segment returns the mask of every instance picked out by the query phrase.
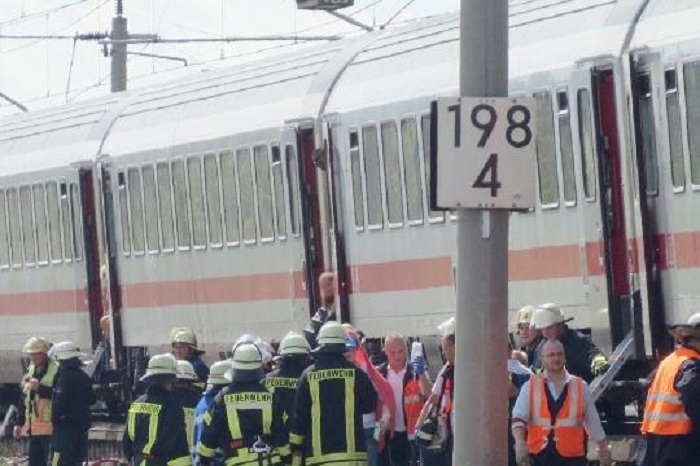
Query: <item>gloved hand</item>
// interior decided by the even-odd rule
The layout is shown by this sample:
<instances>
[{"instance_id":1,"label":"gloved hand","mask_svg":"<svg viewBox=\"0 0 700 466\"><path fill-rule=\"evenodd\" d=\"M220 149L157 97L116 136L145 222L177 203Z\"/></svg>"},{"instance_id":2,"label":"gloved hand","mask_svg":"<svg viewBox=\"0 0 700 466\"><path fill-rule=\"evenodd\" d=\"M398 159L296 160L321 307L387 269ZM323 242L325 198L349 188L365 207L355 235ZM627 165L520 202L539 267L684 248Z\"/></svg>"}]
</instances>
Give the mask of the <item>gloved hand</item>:
<instances>
[{"instance_id":1,"label":"gloved hand","mask_svg":"<svg viewBox=\"0 0 700 466\"><path fill-rule=\"evenodd\" d=\"M425 358L422 356L418 356L411 362L414 373L419 377L421 376L425 373L426 369L426 365Z\"/></svg>"},{"instance_id":2,"label":"gloved hand","mask_svg":"<svg viewBox=\"0 0 700 466\"><path fill-rule=\"evenodd\" d=\"M599 462L601 466L612 466L612 460L610 447L606 444L604 445L599 445L598 450Z\"/></svg>"},{"instance_id":3,"label":"gloved hand","mask_svg":"<svg viewBox=\"0 0 700 466\"><path fill-rule=\"evenodd\" d=\"M610 367L606 357L602 355L597 355L592 361L591 366L591 370L594 376L598 376L604 374Z\"/></svg>"},{"instance_id":4,"label":"gloved hand","mask_svg":"<svg viewBox=\"0 0 700 466\"><path fill-rule=\"evenodd\" d=\"M517 466L530 466L530 459L529 450L527 442L516 442L514 449L515 449L516 462Z\"/></svg>"}]
</instances>

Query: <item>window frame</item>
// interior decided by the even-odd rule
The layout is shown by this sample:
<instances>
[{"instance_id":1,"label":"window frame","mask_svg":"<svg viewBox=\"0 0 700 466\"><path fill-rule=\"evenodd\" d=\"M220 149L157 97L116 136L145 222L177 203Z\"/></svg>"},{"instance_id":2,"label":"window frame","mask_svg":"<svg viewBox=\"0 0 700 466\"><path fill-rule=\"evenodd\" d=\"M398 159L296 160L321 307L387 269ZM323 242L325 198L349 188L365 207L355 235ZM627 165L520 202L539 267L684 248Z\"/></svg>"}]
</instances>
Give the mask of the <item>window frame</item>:
<instances>
[{"instance_id":1,"label":"window frame","mask_svg":"<svg viewBox=\"0 0 700 466\"><path fill-rule=\"evenodd\" d=\"M249 246L256 245L260 239L257 211L257 204L256 200L257 192L257 188L255 182L255 175L254 154L253 150L254 144L244 144L236 146L233 152L235 161L237 181L239 205L239 215L240 221L239 226L240 230L240 242L245 246ZM253 228L256 238L250 239L245 239L244 215L242 203L242 195L239 160L239 152L244 150L247 151L248 158L250 165L251 171L249 175L251 177L252 201L252 219L254 223Z\"/></svg>"},{"instance_id":2,"label":"window frame","mask_svg":"<svg viewBox=\"0 0 700 466\"><path fill-rule=\"evenodd\" d=\"M663 111L665 116L666 130L664 135L667 141L666 148L668 150L669 176L673 193L676 194L685 193L687 181L686 171L688 151L686 147L684 134L687 129L685 124L683 124L684 119L683 114L683 104L684 96L681 91L681 78L682 72L679 73L679 68L675 62L665 63L663 69ZM669 96L675 94L678 101L678 110L680 121L680 159L683 163L682 178L682 183L678 186L674 183L673 176L673 158L670 129L671 125L668 108L668 100ZM667 85L666 74L669 70L675 72L675 87L670 90Z\"/></svg>"},{"instance_id":3,"label":"window frame","mask_svg":"<svg viewBox=\"0 0 700 466\"><path fill-rule=\"evenodd\" d=\"M690 63L700 63L700 54L693 54L678 61L677 66L677 82L680 95L680 106L682 126L683 149L685 157L684 161L685 165L685 176L687 184L689 184L692 192L700 192L700 184L693 183L692 170L692 156L690 148L690 134L688 128L688 119L687 98L685 72L685 67Z\"/></svg>"},{"instance_id":4,"label":"window frame","mask_svg":"<svg viewBox=\"0 0 700 466\"><path fill-rule=\"evenodd\" d=\"M155 178L157 199L158 222L159 236L161 252L167 254L174 254L178 247L178 241L176 224L172 175L170 159L166 158L162 158L154 161ZM168 174L168 195L170 199L170 218L171 222L170 229L172 230L173 244L173 248L165 247L163 228L163 218L162 213L163 209L160 190L160 175L158 169L159 165L166 167Z\"/></svg>"},{"instance_id":5,"label":"window frame","mask_svg":"<svg viewBox=\"0 0 700 466\"><path fill-rule=\"evenodd\" d=\"M556 88L546 87L533 89L531 96L537 100L537 94L548 94L551 111L552 123L552 136L554 147L553 159L555 164L554 170L556 182L556 189L557 193L555 202L545 204L543 201L539 160L538 148L536 146L536 159L535 157L537 172L537 196L541 210L546 211L559 209L561 203L562 195L559 177L560 167L559 161L557 156L559 152L558 141L558 123L555 119L555 110ZM537 135L541 134L541 128L537 127Z\"/></svg>"},{"instance_id":6,"label":"window frame","mask_svg":"<svg viewBox=\"0 0 700 466\"><path fill-rule=\"evenodd\" d=\"M44 181L40 181L31 183L33 211L35 230L36 262L40 266L47 266L51 264L51 254L49 222L48 216L46 187ZM46 252L46 260L41 260L39 252L39 224L36 215L37 210L35 197L36 198L35 188L40 188L43 195L43 211L45 228Z\"/></svg>"},{"instance_id":7,"label":"window frame","mask_svg":"<svg viewBox=\"0 0 700 466\"><path fill-rule=\"evenodd\" d=\"M559 166L561 173L561 182L560 199L566 208L575 208L578 204L578 192L576 162L576 155L574 149L574 138L571 105L571 100L568 85L562 85L555 88L557 139L557 150L559 157ZM562 135L562 118L568 118L568 130L570 138L571 163L571 167L573 174L571 181L573 185L573 200L566 200L566 190L565 159L562 144L563 140ZM567 102L566 108L562 109L560 98L560 94L564 94Z\"/></svg>"},{"instance_id":8,"label":"window frame","mask_svg":"<svg viewBox=\"0 0 700 466\"><path fill-rule=\"evenodd\" d=\"M348 160L350 183L352 194L353 216L352 214L353 224L356 232L364 232L368 225L368 217L366 197L366 187L364 161L362 150L362 145L361 126L355 125L350 125L346 131L346 137ZM361 198L362 202L362 225L357 225L355 194L354 190L355 188L352 167L352 156L351 135L354 131L357 139L357 151Z\"/></svg>"},{"instance_id":9,"label":"window frame","mask_svg":"<svg viewBox=\"0 0 700 466\"><path fill-rule=\"evenodd\" d=\"M239 247L242 242L242 238L243 234L240 201L240 192L238 171L236 149L231 147L222 149L216 152L217 164L219 165L220 189L222 198L221 203L223 224L224 242L227 247ZM233 187L235 191L234 196L236 200L235 213L235 220L237 225L238 235L238 239L230 242L226 220L227 216L226 213L224 189L224 175L221 161L225 154L231 155L231 166L233 170L232 174L234 182Z\"/></svg>"},{"instance_id":10,"label":"window frame","mask_svg":"<svg viewBox=\"0 0 700 466\"><path fill-rule=\"evenodd\" d=\"M37 259L36 232L34 210L33 193L31 184L17 184L19 204L20 222L22 233L22 241L24 265L25 268L31 268L38 267ZM27 248L25 232L24 217L25 213L22 201L22 193L24 189L28 189L29 193L29 205L31 220L31 248L34 254L33 261L28 261L26 252Z\"/></svg>"},{"instance_id":11,"label":"window frame","mask_svg":"<svg viewBox=\"0 0 700 466\"><path fill-rule=\"evenodd\" d=\"M286 241L289 236L289 232L290 228L288 214L288 201L286 197L288 190L286 183L283 150L285 146L280 140L274 139L270 143L269 159L270 161L270 180L272 195L274 219L273 228L276 238L280 241ZM276 146L279 160L281 183L281 193L277 193L274 174L274 149ZM278 205L278 194L281 194L281 201L283 212L283 219L284 223L282 233L280 235L280 223Z\"/></svg>"},{"instance_id":12,"label":"window frame","mask_svg":"<svg viewBox=\"0 0 700 466\"><path fill-rule=\"evenodd\" d=\"M401 160L401 174L404 193L404 198L405 222L412 227L425 225L427 217L425 213L425 196L422 179L425 177L422 170L421 159L421 140L419 132L420 120L420 116L415 113L407 113L398 117L398 121L399 147L400 147L399 156ZM403 123L407 121L412 121L415 125L415 133L416 157L419 182L418 186L420 193L418 198L420 202L421 220L411 220L409 214L408 185L406 175L406 171L403 132Z\"/></svg>"},{"instance_id":13,"label":"window frame","mask_svg":"<svg viewBox=\"0 0 700 466\"><path fill-rule=\"evenodd\" d=\"M384 229L386 220L385 201L384 196L382 191L384 183L383 176L383 168L380 138L380 131L379 127L375 121L372 121L359 124L359 133L360 151L362 162L363 174L362 172L364 197L363 201L366 207L365 216L366 214L366 227L368 231L379 231ZM377 149L377 155L379 182L379 203L381 222L380 224L373 224L370 222L369 205L369 197L367 191L367 169L365 161L365 143L364 128L374 128L375 134L375 142Z\"/></svg>"},{"instance_id":14,"label":"window frame","mask_svg":"<svg viewBox=\"0 0 700 466\"><path fill-rule=\"evenodd\" d=\"M6 194L6 190L4 186L0 186L0 191L3 195L2 199L2 203L0 203L0 211L2 211L4 215L1 217L4 221L4 224L0 224L0 229L3 229L6 235L7 245L6 243L7 260L7 264L0 263L0 270L10 270L12 267L12 251L10 234L9 225L9 219L7 205Z\"/></svg>"},{"instance_id":15,"label":"window frame","mask_svg":"<svg viewBox=\"0 0 700 466\"><path fill-rule=\"evenodd\" d=\"M53 179L48 179L43 182L46 197L47 213L47 221L49 232L48 234L49 238L49 253L51 264L63 264L63 253L64 249L63 242L63 231L61 223L60 202L60 193L59 180ZM53 249L53 243L52 238L53 234L51 227L51 222L49 212L49 190L51 185L55 185L56 201L55 208L57 212L58 244L59 249L58 253L59 257L55 257Z\"/></svg>"},{"instance_id":16,"label":"window frame","mask_svg":"<svg viewBox=\"0 0 700 466\"><path fill-rule=\"evenodd\" d=\"M178 252L190 251L193 250L193 241L190 215L189 184L187 173L187 155L182 155L171 158L168 160L170 171L171 195L172 195L174 216L175 247ZM180 228L178 224L178 217L176 201L177 197L175 191L176 187L173 172L174 174L173 165L179 162L182 164L184 179L185 198L184 201L187 219L186 225L188 234L188 245L184 246L180 246Z\"/></svg>"},{"instance_id":17,"label":"window frame","mask_svg":"<svg viewBox=\"0 0 700 466\"><path fill-rule=\"evenodd\" d=\"M8 230L10 243L10 253L9 264L11 269L20 269L24 267L24 244L22 223L20 205L19 185L12 184L5 187L6 203L7 207L6 211L7 215ZM13 190L16 194L16 206L18 229L19 262L15 259L16 253L13 242L12 233L12 221L10 207L10 202L8 193Z\"/></svg>"},{"instance_id":18,"label":"window frame","mask_svg":"<svg viewBox=\"0 0 700 466\"><path fill-rule=\"evenodd\" d=\"M581 170L581 179L584 200L589 203L596 203L598 196L598 187L599 183L598 176L598 153L596 140L597 138L596 132L595 109L593 103L593 95L591 86L588 85L584 86L576 87L576 113L578 140L577 140ZM581 130L583 122L580 101L580 95L585 92L590 113L589 118L591 144L593 168L593 173L592 184L593 182L592 196L586 195L586 182L584 178L586 170L582 140L583 134Z\"/></svg>"},{"instance_id":19,"label":"window frame","mask_svg":"<svg viewBox=\"0 0 700 466\"><path fill-rule=\"evenodd\" d=\"M284 159L283 165L286 178L285 182L287 185L287 203L289 226L289 234L293 237L300 238L303 227L302 207L301 206L302 202L301 179L299 171L299 160L297 144L293 142L280 142L280 150L284 149L283 155ZM288 151L291 148L295 160L295 164L297 171L294 175L296 182L296 186L292 186L290 173L292 173L289 166ZM294 230L291 215L294 210L297 221L297 227L295 232Z\"/></svg>"},{"instance_id":20,"label":"window frame","mask_svg":"<svg viewBox=\"0 0 700 466\"><path fill-rule=\"evenodd\" d=\"M659 115L657 97L655 97L655 71L653 67L649 66L645 66L635 71L633 78L635 81L635 86L639 88L639 80L646 79L648 83L648 92L642 94L640 93L633 97L635 106L638 110L640 129L644 131L644 117L642 113L642 99L648 99L652 114L651 124L653 131L653 144L651 148L654 152L653 156L654 182L654 190L649 189L650 185L648 177L649 173L649 155L645 149L644 137L635 142L642 148L642 157L644 161L645 193L639 187L635 190L638 195L644 195L648 198L660 197L663 182L660 161L659 145L656 122ZM636 157L633 162L637 165L637 171L639 171L638 160Z\"/></svg>"},{"instance_id":21,"label":"window frame","mask_svg":"<svg viewBox=\"0 0 700 466\"><path fill-rule=\"evenodd\" d=\"M382 195L384 207L384 218L387 226L391 230L403 228L406 222L405 193L404 188L401 137L401 132L400 119L394 117L388 118L380 119L377 126L378 130L379 149L380 157L380 166L381 176L380 178L383 191ZM396 137L396 156L398 168L398 174L400 186L399 192L401 197L398 207L401 214L401 222L392 222L390 218L389 205L389 187L387 181L387 169L386 156L384 148L384 124L393 125Z\"/></svg>"},{"instance_id":22,"label":"window frame","mask_svg":"<svg viewBox=\"0 0 700 466\"><path fill-rule=\"evenodd\" d=\"M132 257L139 257L147 254L146 227L145 219L143 191L143 182L141 170L141 166L130 164L125 167L127 195L129 210L129 230L130 236ZM130 170L134 170L138 173L140 185L139 195L141 202L142 211L141 213L143 229L143 251L136 251L134 245L134 228L133 215L131 203L131 186L129 174ZM73 255L75 255L75 251L73 251Z\"/></svg>"},{"instance_id":23,"label":"window frame","mask_svg":"<svg viewBox=\"0 0 700 466\"><path fill-rule=\"evenodd\" d=\"M426 118L430 124L430 111L428 110L419 113L417 116L419 153L419 159L421 170L421 184L423 185L424 205L424 215L430 225L443 224L447 224L447 211L432 211L430 208L430 190L429 181L426 177L427 171L427 167L430 162L430 154L425 154L425 137L423 125L423 119ZM435 216L430 215L434 212L440 212L441 215Z\"/></svg>"},{"instance_id":24,"label":"window frame","mask_svg":"<svg viewBox=\"0 0 700 466\"><path fill-rule=\"evenodd\" d=\"M207 236L208 244L210 248L219 249L223 249L226 243L226 230L224 212L223 197L222 178L219 155L223 150L216 149L203 152L202 158L203 185L206 214ZM216 169L216 177L218 192L219 220L221 231L221 242L217 243L212 240L211 227L210 212L208 200L207 183L205 160L209 157L213 159Z\"/></svg>"},{"instance_id":25,"label":"window frame","mask_svg":"<svg viewBox=\"0 0 700 466\"><path fill-rule=\"evenodd\" d=\"M119 206L119 216L121 244L120 245L124 257L131 257L133 248L131 237L131 226L128 189L127 180L127 174L126 167L120 167L115 170L117 181L115 185L117 199ZM62 242L62 255L65 261L65 247L63 244L64 240L63 216L59 214ZM58 198L58 205L59 211L61 204L61 181L57 180ZM128 240L128 251L125 247L125 240Z\"/></svg>"},{"instance_id":26,"label":"window frame","mask_svg":"<svg viewBox=\"0 0 700 466\"><path fill-rule=\"evenodd\" d=\"M208 245L208 222L206 210L206 202L204 190L203 159L201 153L189 153L182 157L184 164L186 184L186 188L187 199L191 249L197 251L207 250ZM195 244L195 235L194 214L193 210L189 161L195 159L199 161L199 174L203 207L204 227L204 239L203 244Z\"/></svg>"},{"instance_id":27,"label":"window frame","mask_svg":"<svg viewBox=\"0 0 700 466\"><path fill-rule=\"evenodd\" d=\"M158 205L159 202L158 197L157 167L155 163L151 162L147 162L139 166L140 172L143 210L144 220L144 248L148 255L159 255L163 248L163 244L160 217L160 211ZM155 200L155 208L157 217L155 221L156 232L157 250L150 249L148 237L149 223L146 206L146 193L144 171L145 167L150 167L152 171L153 177Z\"/></svg>"},{"instance_id":28,"label":"window frame","mask_svg":"<svg viewBox=\"0 0 700 466\"><path fill-rule=\"evenodd\" d=\"M66 228L65 224L66 220L62 201L65 197L67 206L66 210L67 210L70 217L70 180L64 177L58 179L59 208L61 220L62 246L62 253L64 258L64 262L71 264L77 262L75 259L75 250L74 252L72 237L66 238ZM72 218L68 219L69 224L68 228L70 232L73 236L73 229ZM125 177L125 186L127 186L126 196L127 198L127 207L128 205L128 187L126 183L128 181ZM130 223L130 209L128 210L129 222L129 234L131 230ZM131 252L133 252L133 244L130 243L131 248ZM70 252L70 256L66 254L68 248ZM61 193L65 187L65 194ZM129 240L131 243L131 238L129 235ZM65 244L69 241L69 246Z\"/></svg>"},{"instance_id":29,"label":"window frame","mask_svg":"<svg viewBox=\"0 0 700 466\"><path fill-rule=\"evenodd\" d=\"M276 242L275 217L272 184L271 161L271 145L267 140L262 141L251 144L251 161L253 173L253 182L254 204L255 213L258 237L261 244L268 244ZM266 151L268 165L267 169L268 179L270 180L269 189L271 209L271 224L272 236L263 237L262 214L260 207L258 179L257 157L255 152L256 148L264 148Z\"/></svg>"}]
</instances>

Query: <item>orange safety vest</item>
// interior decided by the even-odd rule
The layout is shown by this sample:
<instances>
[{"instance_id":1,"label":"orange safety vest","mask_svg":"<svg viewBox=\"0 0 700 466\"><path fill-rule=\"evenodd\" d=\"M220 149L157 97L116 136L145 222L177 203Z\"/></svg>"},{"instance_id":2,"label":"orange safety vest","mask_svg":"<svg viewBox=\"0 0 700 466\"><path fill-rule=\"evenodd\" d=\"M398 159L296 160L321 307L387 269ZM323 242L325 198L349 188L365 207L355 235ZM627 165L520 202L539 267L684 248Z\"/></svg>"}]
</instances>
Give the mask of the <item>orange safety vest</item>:
<instances>
[{"instance_id":1,"label":"orange safety vest","mask_svg":"<svg viewBox=\"0 0 700 466\"><path fill-rule=\"evenodd\" d=\"M421 394L420 384L419 380L415 378L411 378L408 382L404 384L403 393L403 401L404 417L406 425L406 430L409 435L413 435L416 425L424 404L424 400Z\"/></svg>"},{"instance_id":2,"label":"orange safety vest","mask_svg":"<svg viewBox=\"0 0 700 466\"><path fill-rule=\"evenodd\" d=\"M568 394L565 401L558 414L553 426L546 395L545 380L543 373L530 376L529 395L530 408L528 430L528 441L530 454L536 455L544 450L548 442L549 435L553 430L555 447L561 456L570 458L586 456L585 449L584 413L583 380L575 376L571 376L568 386Z\"/></svg>"},{"instance_id":3,"label":"orange safety vest","mask_svg":"<svg viewBox=\"0 0 700 466\"><path fill-rule=\"evenodd\" d=\"M681 347L664 359L660 365L649 389L647 399L641 431L645 434L666 435L688 435L692 429L692 422L685 412L684 406L680 399L680 394L674 387L675 378L682 364L689 359L700 359L698 353L686 347Z\"/></svg>"},{"instance_id":4,"label":"orange safety vest","mask_svg":"<svg viewBox=\"0 0 700 466\"><path fill-rule=\"evenodd\" d=\"M53 431L53 426L51 421L52 415L52 400L39 397L38 393L35 393L24 387L26 408L26 418L24 428L33 436L52 435ZM50 359L47 364L47 368L45 373L40 380L40 385L46 387L53 387L58 368L57 363ZM34 365L30 365L27 373L26 380L35 378L36 369Z\"/></svg>"}]
</instances>

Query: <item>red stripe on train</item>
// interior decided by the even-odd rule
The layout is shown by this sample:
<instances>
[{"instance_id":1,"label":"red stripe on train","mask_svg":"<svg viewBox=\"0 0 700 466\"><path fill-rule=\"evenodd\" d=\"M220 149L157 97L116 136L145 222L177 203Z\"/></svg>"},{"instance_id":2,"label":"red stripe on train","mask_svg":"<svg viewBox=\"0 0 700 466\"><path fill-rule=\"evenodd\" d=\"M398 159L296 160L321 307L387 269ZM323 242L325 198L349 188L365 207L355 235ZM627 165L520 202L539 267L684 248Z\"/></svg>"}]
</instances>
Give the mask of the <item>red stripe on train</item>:
<instances>
[{"instance_id":1,"label":"red stripe on train","mask_svg":"<svg viewBox=\"0 0 700 466\"><path fill-rule=\"evenodd\" d=\"M87 305L86 294L84 290L61 290L57 291L37 292L5 294L0 294L0 316L24 315L55 314L86 312L88 309Z\"/></svg>"}]
</instances>

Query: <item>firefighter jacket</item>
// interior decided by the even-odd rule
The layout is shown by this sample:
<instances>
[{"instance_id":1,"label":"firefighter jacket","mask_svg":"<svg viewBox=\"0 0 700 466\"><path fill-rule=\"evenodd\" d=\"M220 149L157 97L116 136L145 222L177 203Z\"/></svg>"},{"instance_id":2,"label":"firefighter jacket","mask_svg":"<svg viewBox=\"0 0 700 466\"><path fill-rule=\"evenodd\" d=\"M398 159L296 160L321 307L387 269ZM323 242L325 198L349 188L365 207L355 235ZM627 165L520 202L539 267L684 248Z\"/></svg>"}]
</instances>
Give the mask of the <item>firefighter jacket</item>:
<instances>
[{"instance_id":1,"label":"firefighter jacket","mask_svg":"<svg viewBox=\"0 0 700 466\"><path fill-rule=\"evenodd\" d=\"M302 362L290 359L283 360L280 368L268 374L265 380L265 385L272 394L275 405L280 409L282 436L288 440L296 393L298 380L302 373L304 368ZM283 463L287 464L291 462L291 453L288 441L279 446L278 451Z\"/></svg>"},{"instance_id":2,"label":"firefighter jacket","mask_svg":"<svg viewBox=\"0 0 700 466\"><path fill-rule=\"evenodd\" d=\"M274 452L264 455L255 451L256 445L262 443L273 449L284 442L281 433L281 420L278 409L273 408L273 397L261 382L238 382L234 381L217 395L209 411L205 415L201 437L197 450L201 464L211 464L218 450L223 451L224 464L228 466L237 466L258 465L261 461L264 465L279 464L279 458Z\"/></svg>"},{"instance_id":3,"label":"firefighter jacket","mask_svg":"<svg viewBox=\"0 0 700 466\"><path fill-rule=\"evenodd\" d=\"M217 395L225 386L220 385L214 385L213 388L204 393L204 394L199 401L195 409L195 416L193 438L193 456L195 465L199 464L199 456L197 452L197 446L200 442L204 424L204 417L211 407ZM215 465L223 464L223 461L214 461ZM217 452L217 459L221 460L220 456Z\"/></svg>"},{"instance_id":4,"label":"firefighter jacket","mask_svg":"<svg viewBox=\"0 0 700 466\"><path fill-rule=\"evenodd\" d=\"M336 320L336 315L333 309L327 309L320 307L312 317L303 332L305 337L311 348L316 348L318 345L317 340L317 336L320 329L326 322Z\"/></svg>"},{"instance_id":5,"label":"firefighter jacket","mask_svg":"<svg viewBox=\"0 0 700 466\"><path fill-rule=\"evenodd\" d=\"M411 365L407 364L403 379L402 403L407 435L412 438L414 433L417 422L425 402L425 397L422 396L421 391L420 379L415 373ZM387 363L379 367L380 374L386 379L388 376L389 365Z\"/></svg>"},{"instance_id":6,"label":"firefighter jacket","mask_svg":"<svg viewBox=\"0 0 700 466\"><path fill-rule=\"evenodd\" d=\"M88 430L90 426L90 406L95 402L95 398L90 377L81 369L81 362L76 357L59 363L59 368L55 379L52 406L52 421L55 428L60 429L66 427Z\"/></svg>"},{"instance_id":7,"label":"firefighter jacket","mask_svg":"<svg viewBox=\"0 0 700 466\"><path fill-rule=\"evenodd\" d=\"M607 359L596 345L585 335L577 331L567 327L565 331L558 338L564 346L566 361L566 369L572 375L580 377L589 384L607 366ZM531 367L538 369L536 372L541 372L541 361L538 359L542 349L547 340L542 338L535 352L536 360Z\"/></svg>"},{"instance_id":8,"label":"firefighter jacket","mask_svg":"<svg viewBox=\"0 0 700 466\"><path fill-rule=\"evenodd\" d=\"M583 386L583 381L580 377L572 376L565 388L566 392L562 395L563 401L562 405L552 410L552 400L548 400L545 378L543 374L531 375L529 387L530 409L528 428L528 438L529 452L534 455L541 453L547 445L553 443L557 451L562 457L571 458L585 457L584 401Z\"/></svg>"},{"instance_id":9,"label":"firefighter jacket","mask_svg":"<svg viewBox=\"0 0 700 466\"><path fill-rule=\"evenodd\" d=\"M689 415L685 402L692 402L693 398L681 390L699 375L697 368L700 364L700 355L696 350L686 347L680 347L662 361L654 377L648 392L642 427L642 433L669 436L690 434L694 426L693 421L698 422L697 417L694 421Z\"/></svg>"},{"instance_id":10,"label":"firefighter jacket","mask_svg":"<svg viewBox=\"0 0 700 466\"><path fill-rule=\"evenodd\" d=\"M185 426L189 450L192 451L194 443L195 409L201 397L196 391L196 389L187 387L181 387L174 390L175 399L177 399L183 410Z\"/></svg>"},{"instance_id":11,"label":"firefighter jacket","mask_svg":"<svg viewBox=\"0 0 700 466\"><path fill-rule=\"evenodd\" d=\"M23 425L27 432L32 436L39 435L51 435L53 431L52 421L52 408L53 388L59 364L50 358L46 365L37 367L30 363L28 370L23 379L23 402L26 410L19 410L20 414L18 417L17 425ZM26 381L33 378L38 379L40 384L37 391L30 390L26 385Z\"/></svg>"},{"instance_id":12,"label":"firefighter jacket","mask_svg":"<svg viewBox=\"0 0 700 466\"><path fill-rule=\"evenodd\" d=\"M365 466L367 462L367 455L361 415L373 413L377 402L377 395L366 373L353 364L345 360L344 355L333 353L321 353L316 356L316 363L305 370L300 379L295 401L295 415L292 419L290 438L290 445L294 453L304 455L306 466L313 466L330 464L338 466Z\"/></svg>"},{"instance_id":13,"label":"firefighter jacket","mask_svg":"<svg viewBox=\"0 0 700 466\"><path fill-rule=\"evenodd\" d=\"M145 394L137 399L129 408L127 419L127 424L123 439L123 450L127 459L132 460L135 466L190 466L191 460L186 435L183 409L173 393L158 385L152 384L147 389Z\"/></svg>"}]
</instances>

